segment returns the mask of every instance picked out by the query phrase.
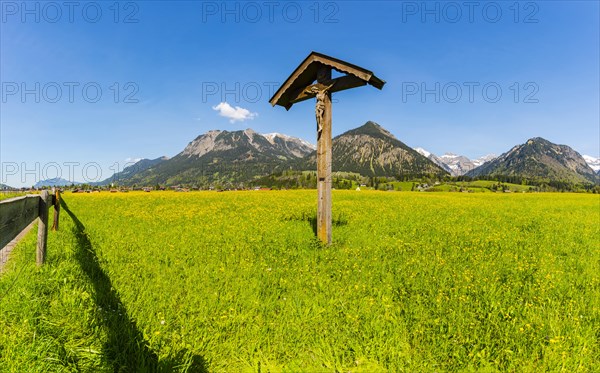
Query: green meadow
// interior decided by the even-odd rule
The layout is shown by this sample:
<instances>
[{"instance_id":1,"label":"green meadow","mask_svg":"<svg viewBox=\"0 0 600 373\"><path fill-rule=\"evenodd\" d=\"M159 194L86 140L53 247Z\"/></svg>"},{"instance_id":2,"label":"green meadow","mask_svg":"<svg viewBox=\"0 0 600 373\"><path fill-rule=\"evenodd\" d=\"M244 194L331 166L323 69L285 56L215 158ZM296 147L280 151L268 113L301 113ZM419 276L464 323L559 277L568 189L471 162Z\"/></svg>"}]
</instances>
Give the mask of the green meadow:
<instances>
[{"instance_id":1,"label":"green meadow","mask_svg":"<svg viewBox=\"0 0 600 373\"><path fill-rule=\"evenodd\" d=\"M0 201L3 200L12 198L25 195L28 193L16 192L0 192Z\"/></svg>"},{"instance_id":2,"label":"green meadow","mask_svg":"<svg viewBox=\"0 0 600 373\"><path fill-rule=\"evenodd\" d=\"M49 232L47 264L35 267L35 229L16 248L0 276L0 372L129 372L133 371L228 372L385 372L506 371L517 372L566 371L594 372L600 359L600 196L588 194L404 193L333 191L333 245L323 248L314 238L316 191L300 191L103 193L64 194L58 232Z\"/></svg>"}]
</instances>

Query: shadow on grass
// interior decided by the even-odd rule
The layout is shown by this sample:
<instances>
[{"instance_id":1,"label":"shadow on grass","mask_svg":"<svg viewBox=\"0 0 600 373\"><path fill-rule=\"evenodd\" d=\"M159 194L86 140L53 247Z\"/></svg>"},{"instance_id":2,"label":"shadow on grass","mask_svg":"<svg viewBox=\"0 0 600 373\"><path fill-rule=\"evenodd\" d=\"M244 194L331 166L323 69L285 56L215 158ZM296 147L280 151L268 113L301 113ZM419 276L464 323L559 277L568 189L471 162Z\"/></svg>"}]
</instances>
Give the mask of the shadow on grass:
<instances>
[{"instance_id":1,"label":"shadow on grass","mask_svg":"<svg viewBox=\"0 0 600 373\"><path fill-rule=\"evenodd\" d=\"M305 221L309 223L316 237L317 233L317 216L316 212L309 213L303 212L299 214L294 214L283 219L285 221ZM343 214L339 214L332 218L332 226L336 227L337 226L344 226L348 224L348 218Z\"/></svg>"},{"instance_id":2,"label":"shadow on grass","mask_svg":"<svg viewBox=\"0 0 600 373\"><path fill-rule=\"evenodd\" d=\"M201 356L194 355L187 351L182 351L173 359L159 362L157 354L150 349L147 342L138 328L135 321L128 316L117 292L113 287L110 279L101 267L94 249L82 223L71 211L63 199L60 200L61 206L74 222L73 232L77 240L77 246L75 257L84 272L90 280L94 288L93 298L101 313L100 317L103 324L107 328L108 337L103 349L103 354L108 364L112 367L114 372L169 372L173 371L188 372L207 372L207 363Z\"/></svg>"}]
</instances>

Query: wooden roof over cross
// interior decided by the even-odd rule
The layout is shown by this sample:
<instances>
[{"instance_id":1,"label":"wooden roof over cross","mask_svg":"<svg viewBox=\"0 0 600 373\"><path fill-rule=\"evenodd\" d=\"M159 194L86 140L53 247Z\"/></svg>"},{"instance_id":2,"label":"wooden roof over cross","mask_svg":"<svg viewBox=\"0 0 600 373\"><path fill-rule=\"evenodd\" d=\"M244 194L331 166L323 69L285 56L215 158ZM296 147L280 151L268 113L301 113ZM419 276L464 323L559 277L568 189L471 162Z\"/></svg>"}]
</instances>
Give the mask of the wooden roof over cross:
<instances>
[{"instance_id":1,"label":"wooden roof over cross","mask_svg":"<svg viewBox=\"0 0 600 373\"><path fill-rule=\"evenodd\" d=\"M321 88L332 85L328 90L331 93L369 84L381 90L385 82L374 75L371 71L350 63L313 51L305 59L292 73L269 101L273 106L278 105L285 107L287 111L296 103L315 97L315 93L306 89L317 80L319 72L325 66L333 69L346 75L333 79L321 81L315 85Z\"/></svg>"}]
</instances>

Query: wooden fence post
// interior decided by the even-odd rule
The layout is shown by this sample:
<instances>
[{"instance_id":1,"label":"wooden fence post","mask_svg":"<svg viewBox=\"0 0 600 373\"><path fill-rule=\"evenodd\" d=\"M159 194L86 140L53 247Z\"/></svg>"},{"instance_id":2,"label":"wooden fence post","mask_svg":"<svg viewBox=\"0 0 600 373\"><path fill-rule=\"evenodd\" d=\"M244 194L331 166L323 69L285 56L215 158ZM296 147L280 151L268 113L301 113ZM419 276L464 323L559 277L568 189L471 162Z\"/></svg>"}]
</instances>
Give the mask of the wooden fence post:
<instances>
[{"instance_id":1,"label":"wooden fence post","mask_svg":"<svg viewBox=\"0 0 600 373\"><path fill-rule=\"evenodd\" d=\"M40 195L39 206L39 213L38 234L37 243L36 260L36 264L39 266L43 264L45 260L46 254L47 241L48 225L48 202L50 198L48 191L44 190Z\"/></svg>"},{"instance_id":2,"label":"wooden fence post","mask_svg":"<svg viewBox=\"0 0 600 373\"><path fill-rule=\"evenodd\" d=\"M60 205L60 190L56 188L54 195L53 203L54 207L54 219L52 229L52 231L58 231L59 227L59 223Z\"/></svg>"}]
</instances>

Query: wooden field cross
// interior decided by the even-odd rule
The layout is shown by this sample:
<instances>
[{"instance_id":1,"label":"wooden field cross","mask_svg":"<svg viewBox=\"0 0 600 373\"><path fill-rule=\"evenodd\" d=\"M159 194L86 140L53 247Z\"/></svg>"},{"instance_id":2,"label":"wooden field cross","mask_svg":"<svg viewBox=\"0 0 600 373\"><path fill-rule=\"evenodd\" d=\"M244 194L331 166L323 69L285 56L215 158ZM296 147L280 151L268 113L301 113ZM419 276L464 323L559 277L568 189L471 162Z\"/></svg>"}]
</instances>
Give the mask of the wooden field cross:
<instances>
[{"instance_id":1,"label":"wooden field cross","mask_svg":"<svg viewBox=\"0 0 600 373\"><path fill-rule=\"evenodd\" d=\"M375 76L372 72L352 64L313 51L295 70L287 79L270 100L272 106L279 105L285 107L288 111L295 103L316 97L316 106L315 113L317 125L317 183L318 195L317 218L317 237L326 244L331 244L332 212L331 189L332 185L332 109L331 94L336 92L369 84L379 89L384 86L385 82ZM332 80L332 69L345 75Z\"/></svg>"}]
</instances>

